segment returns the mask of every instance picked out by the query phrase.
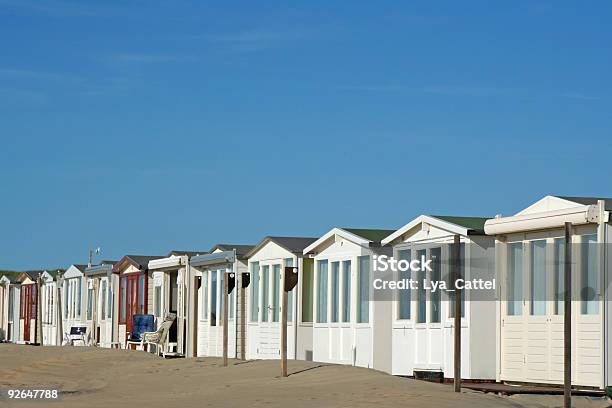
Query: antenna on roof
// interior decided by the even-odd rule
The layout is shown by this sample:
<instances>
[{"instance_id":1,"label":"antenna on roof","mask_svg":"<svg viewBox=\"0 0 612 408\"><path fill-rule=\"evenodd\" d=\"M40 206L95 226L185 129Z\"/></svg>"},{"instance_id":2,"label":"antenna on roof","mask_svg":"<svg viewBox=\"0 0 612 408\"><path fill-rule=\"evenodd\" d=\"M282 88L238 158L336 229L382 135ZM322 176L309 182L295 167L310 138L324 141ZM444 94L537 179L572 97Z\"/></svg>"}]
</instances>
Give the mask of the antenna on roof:
<instances>
[{"instance_id":1,"label":"antenna on roof","mask_svg":"<svg viewBox=\"0 0 612 408\"><path fill-rule=\"evenodd\" d=\"M90 249L89 252L88 263L88 267L90 267L92 266L93 256L101 254L101 249L102 248L98 247L94 250Z\"/></svg>"}]
</instances>

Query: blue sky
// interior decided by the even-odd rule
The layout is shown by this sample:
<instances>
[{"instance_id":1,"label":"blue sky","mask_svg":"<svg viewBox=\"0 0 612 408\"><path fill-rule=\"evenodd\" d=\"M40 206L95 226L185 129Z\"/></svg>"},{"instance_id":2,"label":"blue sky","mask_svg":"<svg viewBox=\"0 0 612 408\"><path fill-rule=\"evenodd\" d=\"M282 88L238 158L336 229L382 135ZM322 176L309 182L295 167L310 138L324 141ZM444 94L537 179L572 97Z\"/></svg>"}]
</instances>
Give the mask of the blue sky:
<instances>
[{"instance_id":1,"label":"blue sky","mask_svg":"<svg viewBox=\"0 0 612 408\"><path fill-rule=\"evenodd\" d=\"M421 213L493 216L497 213L512 214L547 194L610 196L612 114L612 6L611 2L504 1L491 8L488 2L301 2L235 2L221 7L218 2L154 1L115 2L0 0L0 268L24 269L60 267L86 262L88 248L101 246L104 260L127 254L165 254L171 249L206 250L217 242L256 243L265 235L320 236L333 226L397 228Z\"/></svg>"}]
</instances>

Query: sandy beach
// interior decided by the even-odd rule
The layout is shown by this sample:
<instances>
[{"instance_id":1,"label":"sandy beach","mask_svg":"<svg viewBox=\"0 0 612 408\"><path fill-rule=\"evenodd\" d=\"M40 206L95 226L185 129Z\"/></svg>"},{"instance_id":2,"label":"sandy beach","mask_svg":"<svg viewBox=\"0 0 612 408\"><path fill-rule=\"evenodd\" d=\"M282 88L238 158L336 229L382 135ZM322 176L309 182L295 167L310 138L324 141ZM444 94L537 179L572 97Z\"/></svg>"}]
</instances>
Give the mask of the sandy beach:
<instances>
[{"instance_id":1,"label":"sandy beach","mask_svg":"<svg viewBox=\"0 0 612 408\"><path fill-rule=\"evenodd\" d=\"M143 352L77 347L38 347L0 344L0 387L5 397L7 389L60 389L61 395L59 401L17 401L1 400L0 405L8 407L24 407L45 405L67 407L113 407L126 406L167 407L290 407L294 408L355 407L470 407L553 407L562 404L560 397L504 397L471 391L455 394L449 385L436 384L396 377L371 370L361 368L296 361L289 361L289 378L279 378L279 361L230 361L230 367L223 367L221 358L163 359ZM576 398L575 405L583 407L601 407L610 406L609 400Z\"/></svg>"}]
</instances>

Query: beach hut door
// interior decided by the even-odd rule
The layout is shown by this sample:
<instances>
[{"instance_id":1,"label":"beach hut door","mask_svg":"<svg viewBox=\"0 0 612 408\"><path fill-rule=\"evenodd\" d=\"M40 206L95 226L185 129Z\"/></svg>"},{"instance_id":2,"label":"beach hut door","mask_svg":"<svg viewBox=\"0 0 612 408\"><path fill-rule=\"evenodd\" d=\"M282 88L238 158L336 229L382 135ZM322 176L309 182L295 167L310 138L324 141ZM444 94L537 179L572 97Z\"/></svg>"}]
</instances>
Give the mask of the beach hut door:
<instances>
[{"instance_id":1,"label":"beach hut door","mask_svg":"<svg viewBox=\"0 0 612 408\"><path fill-rule=\"evenodd\" d=\"M261 317L258 353L260 358L269 359L276 359L280 358L280 307L279 303L281 286L280 288L281 264L267 265L262 266L261 290L262 294L260 303L261 307Z\"/></svg>"}]
</instances>

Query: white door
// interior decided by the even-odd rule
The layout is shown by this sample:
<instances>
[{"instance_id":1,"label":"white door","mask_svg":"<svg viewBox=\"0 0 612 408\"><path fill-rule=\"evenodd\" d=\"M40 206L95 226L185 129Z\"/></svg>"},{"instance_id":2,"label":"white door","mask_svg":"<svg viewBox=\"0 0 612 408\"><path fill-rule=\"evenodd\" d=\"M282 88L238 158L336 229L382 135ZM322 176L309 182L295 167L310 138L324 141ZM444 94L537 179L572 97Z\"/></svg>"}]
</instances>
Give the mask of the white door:
<instances>
[{"instance_id":1,"label":"white door","mask_svg":"<svg viewBox=\"0 0 612 408\"><path fill-rule=\"evenodd\" d=\"M563 383L564 330L563 319L563 281L564 246L562 238L549 238L508 244L506 249L504 289L507 295L514 295L512 300L507 299L502 302L501 353L501 380L547 383ZM587 386L601 386L601 318L599 310L602 305L598 298L590 301L580 301L582 288L595 286L590 282L598 280L596 246L587 250L584 245L574 245L572 252L573 263L572 280L572 384ZM593 238L574 236L574 244L579 244Z\"/></svg>"},{"instance_id":2,"label":"white door","mask_svg":"<svg viewBox=\"0 0 612 408\"><path fill-rule=\"evenodd\" d=\"M280 358L280 302L281 264L270 264L268 265L262 265L260 287L261 292L260 301L261 319L259 331L259 342L258 353L260 358L265 359L276 359Z\"/></svg>"}]
</instances>

